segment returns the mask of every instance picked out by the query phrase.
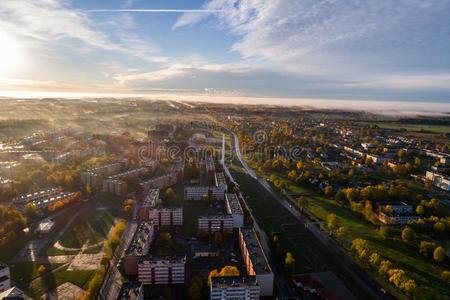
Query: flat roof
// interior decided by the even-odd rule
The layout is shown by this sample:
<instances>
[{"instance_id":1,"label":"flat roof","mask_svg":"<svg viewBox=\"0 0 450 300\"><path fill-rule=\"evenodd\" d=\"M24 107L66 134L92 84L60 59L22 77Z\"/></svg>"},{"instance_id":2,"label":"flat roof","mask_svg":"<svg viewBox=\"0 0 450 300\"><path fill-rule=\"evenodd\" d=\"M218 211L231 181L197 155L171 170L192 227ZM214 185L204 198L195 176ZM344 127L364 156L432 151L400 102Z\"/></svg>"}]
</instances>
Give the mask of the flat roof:
<instances>
[{"instance_id":1,"label":"flat roof","mask_svg":"<svg viewBox=\"0 0 450 300\"><path fill-rule=\"evenodd\" d=\"M239 200L238 196L234 193L227 193L226 196L226 200L231 211L231 214L243 214L243 211L241 206Z\"/></svg>"},{"instance_id":2,"label":"flat roof","mask_svg":"<svg viewBox=\"0 0 450 300\"><path fill-rule=\"evenodd\" d=\"M139 225L129 246L126 252L127 257L128 256L140 256L145 255L148 253L144 253L145 247L150 245L146 245L146 243L150 243L153 237L151 233L153 225L153 223L151 222L144 222ZM149 248L148 246L147 249Z\"/></svg>"},{"instance_id":3,"label":"flat roof","mask_svg":"<svg viewBox=\"0 0 450 300\"><path fill-rule=\"evenodd\" d=\"M145 198L142 206L145 207L153 207L157 205L160 199L159 200L160 190L158 189L150 189L147 194Z\"/></svg>"},{"instance_id":4,"label":"flat roof","mask_svg":"<svg viewBox=\"0 0 450 300\"><path fill-rule=\"evenodd\" d=\"M254 268L256 274L272 273L272 271L262 248L258 238L255 231L253 227L240 227L239 230L243 237L248 252Z\"/></svg>"},{"instance_id":5,"label":"flat roof","mask_svg":"<svg viewBox=\"0 0 450 300\"><path fill-rule=\"evenodd\" d=\"M211 287L216 288L238 287L244 287L259 286L259 282L257 281L256 276L244 275L240 276L217 276L211 277Z\"/></svg>"}]
</instances>

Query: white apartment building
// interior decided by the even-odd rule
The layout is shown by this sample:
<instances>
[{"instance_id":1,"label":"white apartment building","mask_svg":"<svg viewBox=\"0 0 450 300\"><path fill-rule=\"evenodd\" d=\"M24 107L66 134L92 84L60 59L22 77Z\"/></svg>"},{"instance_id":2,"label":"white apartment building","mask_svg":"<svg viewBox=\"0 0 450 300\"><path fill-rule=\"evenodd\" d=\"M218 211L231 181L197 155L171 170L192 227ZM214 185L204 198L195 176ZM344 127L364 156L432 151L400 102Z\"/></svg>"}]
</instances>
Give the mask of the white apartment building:
<instances>
[{"instance_id":1,"label":"white apartment building","mask_svg":"<svg viewBox=\"0 0 450 300\"><path fill-rule=\"evenodd\" d=\"M261 292L261 296L272 296L273 292L274 276L260 243L260 242L253 227L241 227L239 230L239 242L242 256L248 275L256 276L256 278L259 283Z\"/></svg>"},{"instance_id":2,"label":"white apartment building","mask_svg":"<svg viewBox=\"0 0 450 300\"><path fill-rule=\"evenodd\" d=\"M223 188L227 189L227 184L224 173L222 172L216 172L215 175L215 185L221 187L225 187Z\"/></svg>"},{"instance_id":3,"label":"white apartment building","mask_svg":"<svg viewBox=\"0 0 450 300\"><path fill-rule=\"evenodd\" d=\"M8 265L4 264L5 263L0 263L0 293L5 291L11 288L10 270L9 269Z\"/></svg>"},{"instance_id":4,"label":"white apartment building","mask_svg":"<svg viewBox=\"0 0 450 300\"><path fill-rule=\"evenodd\" d=\"M138 264L138 281L143 283L145 285L174 284L183 284L185 281L185 270L186 256L174 256L170 257L156 256L150 256L146 257L142 257Z\"/></svg>"},{"instance_id":5,"label":"white apartment building","mask_svg":"<svg viewBox=\"0 0 450 300\"><path fill-rule=\"evenodd\" d=\"M92 187L100 187L103 179L109 176L111 176L120 172L122 167L122 163L114 163L112 164L106 165L101 167L90 169L82 172L81 175L81 180L83 184L88 185Z\"/></svg>"},{"instance_id":6,"label":"white apartment building","mask_svg":"<svg viewBox=\"0 0 450 300\"><path fill-rule=\"evenodd\" d=\"M225 199L225 205L227 213L230 214L233 220L233 227L236 228L243 227L244 225L244 214L241 206L239 200L238 196L234 193L227 193Z\"/></svg>"},{"instance_id":7,"label":"white apartment building","mask_svg":"<svg viewBox=\"0 0 450 300\"><path fill-rule=\"evenodd\" d=\"M12 200L15 203L21 203L25 204L33 201L37 201L38 202L52 197L60 194L61 193L61 189L57 188L53 188L51 189L43 190L25 195L22 195Z\"/></svg>"},{"instance_id":8,"label":"white apartment building","mask_svg":"<svg viewBox=\"0 0 450 300\"><path fill-rule=\"evenodd\" d=\"M256 300L260 299L260 287L258 282L255 276L247 276L236 276L214 277L211 278L210 293L210 300L222 300L235 299Z\"/></svg>"},{"instance_id":9,"label":"white apartment building","mask_svg":"<svg viewBox=\"0 0 450 300\"><path fill-rule=\"evenodd\" d=\"M148 209L148 219L153 221L156 226L183 226L183 207L156 207Z\"/></svg>"},{"instance_id":10,"label":"white apartment building","mask_svg":"<svg viewBox=\"0 0 450 300\"><path fill-rule=\"evenodd\" d=\"M199 231L204 233L211 234L218 232L222 232L229 233L233 231L233 227L234 225L232 216L227 214L210 214L208 215L200 216L198 219L198 227Z\"/></svg>"},{"instance_id":11,"label":"white apartment building","mask_svg":"<svg viewBox=\"0 0 450 300\"><path fill-rule=\"evenodd\" d=\"M191 186L189 187L185 187L184 192L184 200L191 201L199 201L203 199L205 198L203 197L212 197L213 200L217 201L221 201L225 200L225 196L226 188L219 186Z\"/></svg>"}]
</instances>

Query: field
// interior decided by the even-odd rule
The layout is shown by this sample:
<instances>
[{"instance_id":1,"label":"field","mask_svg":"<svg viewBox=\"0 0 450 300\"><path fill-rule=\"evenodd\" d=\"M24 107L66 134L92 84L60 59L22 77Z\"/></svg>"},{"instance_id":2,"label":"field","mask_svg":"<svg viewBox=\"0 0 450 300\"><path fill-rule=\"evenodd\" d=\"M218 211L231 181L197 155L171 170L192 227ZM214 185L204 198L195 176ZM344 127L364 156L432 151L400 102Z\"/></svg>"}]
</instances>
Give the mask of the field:
<instances>
[{"instance_id":1,"label":"field","mask_svg":"<svg viewBox=\"0 0 450 300\"><path fill-rule=\"evenodd\" d=\"M357 122L365 125L376 125L383 129L392 129L397 130L404 129L411 132L422 132L445 133L450 133L450 126L448 125L421 124L397 123L399 122Z\"/></svg>"},{"instance_id":2,"label":"field","mask_svg":"<svg viewBox=\"0 0 450 300\"><path fill-rule=\"evenodd\" d=\"M234 161L234 167L230 170L233 176L240 186L240 189L247 198L247 202L252 210L260 226L269 236L274 233L278 236L281 247L285 252L289 251L294 255L296 262L296 267L295 271L298 273L328 271L332 271L339 277L358 299L368 298L366 293L350 279L348 274L340 265L339 260L335 259L325 246L319 241L300 223L275 199L265 191L265 189L249 176L243 173L238 162Z\"/></svg>"},{"instance_id":3,"label":"field","mask_svg":"<svg viewBox=\"0 0 450 300\"><path fill-rule=\"evenodd\" d=\"M399 240L399 229L394 229L396 237L393 239L383 239L379 234L376 226L364 219L362 215L353 212L346 208L339 205L334 201L291 182L284 177L279 175L278 179L282 180L286 185L286 190L295 195L294 199L301 196L307 197L310 200L306 211L311 214L316 218L324 222L329 213L333 213L337 215L341 227L345 226L347 230L343 239L346 250L350 253L349 245L354 238L362 238L369 241L371 249L380 254L383 258L391 260L395 265L407 271L409 276L415 280L417 284L417 299L435 299L436 295L440 295L441 299L450 299L450 292L447 288L446 284L441 280L440 275L443 269L436 265L430 260L420 255L417 250L405 244ZM375 275L375 279L394 295L401 299L406 299L406 296L397 292L391 285L385 283L383 278L379 277L376 272L369 271ZM362 267L367 268L368 267L362 264ZM297 204L294 200L293 205Z\"/></svg>"},{"instance_id":4,"label":"field","mask_svg":"<svg viewBox=\"0 0 450 300\"><path fill-rule=\"evenodd\" d=\"M65 282L69 282L83 289L87 288L87 284L102 256L103 242L112 226L114 221L114 217L121 209L121 202L111 196L94 197L90 202L80 204L61 211L54 218L56 224L54 229L47 235L39 237L30 236L21 244L21 248L31 241L42 241L43 245L36 253L36 258L32 260L26 256L22 257L17 254L21 249L17 250L15 257L9 256L12 277L13 281L31 297L38 298L43 294L54 289ZM45 272L41 275L37 270L42 264L45 268Z\"/></svg>"}]
</instances>

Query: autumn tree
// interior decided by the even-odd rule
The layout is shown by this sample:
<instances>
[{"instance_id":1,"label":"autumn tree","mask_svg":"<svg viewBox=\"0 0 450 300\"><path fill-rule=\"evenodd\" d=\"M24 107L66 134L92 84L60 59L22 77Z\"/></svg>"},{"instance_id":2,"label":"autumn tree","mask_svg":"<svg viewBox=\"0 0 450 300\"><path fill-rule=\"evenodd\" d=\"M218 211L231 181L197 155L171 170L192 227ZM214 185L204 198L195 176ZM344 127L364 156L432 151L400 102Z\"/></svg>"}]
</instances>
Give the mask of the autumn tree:
<instances>
[{"instance_id":1,"label":"autumn tree","mask_svg":"<svg viewBox=\"0 0 450 300\"><path fill-rule=\"evenodd\" d=\"M443 247L441 246L437 246L433 253L433 259L437 262L441 263L444 262L445 258L445 251Z\"/></svg>"},{"instance_id":2,"label":"autumn tree","mask_svg":"<svg viewBox=\"0 0 450 300\"><path fill-rule=\"evenodd\" d=\"M285 261L285 265L286 269L290 271L294 271L295 267L295 259L291 252L287 252L286 254Z\"/></svg>"},{"instance_id":3,"label":"autumn tree","mask_svg":"<svg viewBox=\"0 0 450 300\"><path fill-rule=\"evenodd\" d=\"M412 243L414 241L415 237L415 233L411 227L408 226L404 228L401 233L402 240L407 243Z\"/></svg>"},{"instance_id":4,"label":"autumn tree","mask_svg":"<svg viewBox=\"0 0 450 300\"><path fill-rule=\"evenodd\" d=\"M431 255L431 254L435 248L436 247L434 243L426 241L421 241L419 245L419 253L425 256Z\"/></svg>"},{"instance_id":5,"label":"autumn tree","mask_svg":"<svg viewBox=\"0 0 450 300\"><path fill-rule=\"evenodd\" d=\"M42 275L44 272L45 274L46 268L45 266L41 264L40 266L39 264L38 270L37 268L38 273Z\"/></svg>"},{"instance_id":6,"label":"autumn tree","mask_svg":"<svg viewBox=\"0 0 450 300\"><path fill-rule=\"evenodd\" d=\"M338 221L337 216L333 213L329 213L327 217L327 225L330 230L334 230L338 225Z\"/></svg>"},{"instance_id":7,"label":"autumn tree","mask_svg":"<svg viewBox=\"0 0 450 300\"><path fill-rule=\"evenodd\" d=\"M214 277L233 276L239 276L240 274L239 269L238 271L237 267L228 265L229 266L224 266L220 271L216 269L211 270L208 277L208 285L212 284L211 283L211 278Z\"/></svg>"},{"instance_id":8,"label":"autumn tree","mask_svg":"<svg viewBox=\"0 0 450 300\"><path fill-rule=\"evenodd\" d=\"M302 196L298 198L297 203L298 206L302 212L303 212L306 207L308 206L309 202L308 198L307 198L303 196Z\"/></svg>"}]
</instances>

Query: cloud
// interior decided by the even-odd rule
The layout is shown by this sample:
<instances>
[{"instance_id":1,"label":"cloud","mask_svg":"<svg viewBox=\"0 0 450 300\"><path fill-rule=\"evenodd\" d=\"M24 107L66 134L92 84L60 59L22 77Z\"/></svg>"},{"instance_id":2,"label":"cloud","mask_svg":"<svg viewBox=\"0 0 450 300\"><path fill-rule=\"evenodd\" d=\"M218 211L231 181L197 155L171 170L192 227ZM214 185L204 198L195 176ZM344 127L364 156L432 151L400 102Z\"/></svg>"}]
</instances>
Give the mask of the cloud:
<instances>
[{"instance_id":1,"label":"cloud","mask_svg":"<svg viewBox=\"0 0 450 300\"><path fill-rule=\"evenodd\" d=\"M199 14L203 13L208 14L219 12L218 10L206 9L89 9L91 10L86 10L86 12L93 13L144 13L194 13Z\"/></svg>"},{"instance_id":2,"label":"cloud","mask_svg":"<svg viewBox=\"0 0 450 300\"><path fill-rule=\"evenodd\" d=\"M118 34L114 42L110 34L105 33L99 29L99 24L89 18L84 12L70 7L69 2L64 0L59 1L53 0L2 0L0 3L0 28L25 38L30 38L38 42L44 43L47 48L50 45L60 45L61 42L80 41L85 45L90 47L89 50L98 50L115 51L150 62L158 62L165 61L166 57L155 55L157 49L150 43L132 34ZM86 48L75 46L73 50L85 51ZM125 21L122 17L121 22Z\"/></svg>"},{"instance_id":3,"label":"cloud","mask_svg":"<svg viewBox=\"0 0 450 300\"><path fill-rule=\"evenodd\" d=\"M369 71L381 74L389 71L409 71L413 68L419 70L424 67L437 69L442 67L443 59L449 68L450 62L447 52L450 47L450 27L447 22L450 17L450 1L444 0L427 1L421 0L394 1L350 0L337 1L327 0L306 0L302 1L282 0L210 0L202 8L220 11L213 14L182 14L174 25L174 29L193 25L207 19L215 20L219 29L225 30L238 38L230 49L239 53L243 59L258 59L259 64L277 68L281 72L290 72L300 74L331 74L358 78L363 73L367 75Z\"/></svg>"}]
</instances>

